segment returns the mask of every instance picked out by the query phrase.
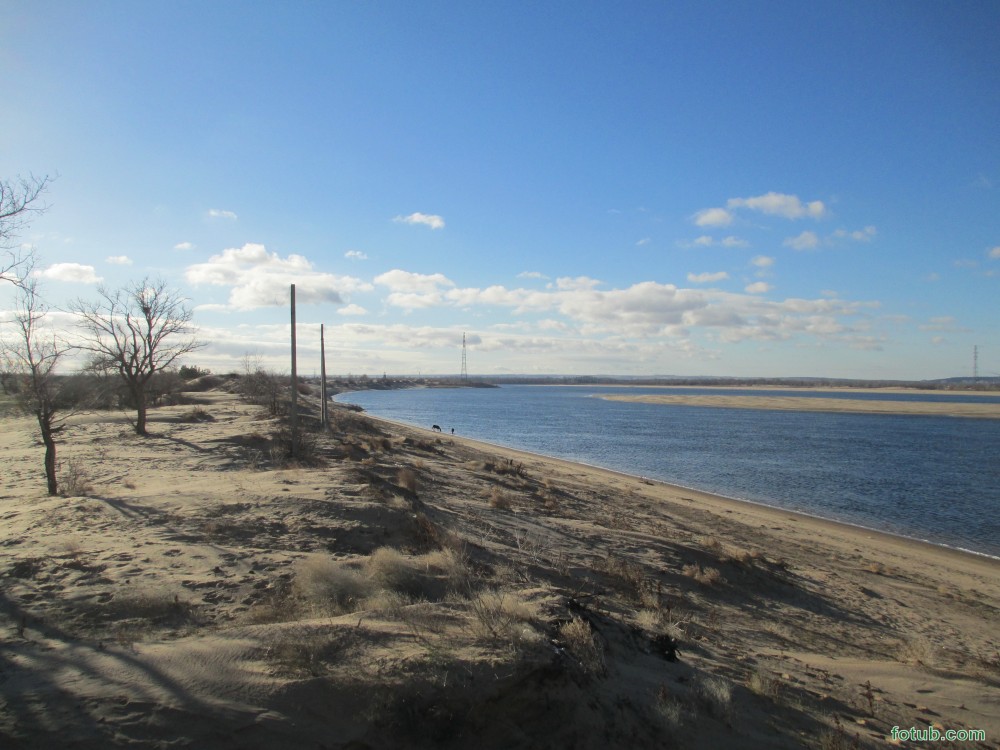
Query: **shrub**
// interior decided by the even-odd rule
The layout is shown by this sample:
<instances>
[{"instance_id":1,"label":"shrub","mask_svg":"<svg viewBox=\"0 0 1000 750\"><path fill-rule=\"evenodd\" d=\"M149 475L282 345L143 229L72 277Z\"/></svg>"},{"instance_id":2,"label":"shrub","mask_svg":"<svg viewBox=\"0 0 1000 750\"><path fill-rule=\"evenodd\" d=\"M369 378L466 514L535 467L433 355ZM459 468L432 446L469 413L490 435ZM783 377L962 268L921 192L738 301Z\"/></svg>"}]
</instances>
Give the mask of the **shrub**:
<instances>
[{"instance_id":1,"label":"shrub","mask_svg":"<svg viewBox=\"0 0 1000 750\"><path fill-rule=\"evenodd\" d=\"M493 486L490 491L488 497L490 507L500 510L508 511L512 510L513 505L510 494L497 486Z\"/></svg>"},{"instance_id":2,"label":"shrub","mask_svg":"<svg viewBox=\"0 0 1000 750\"><path fill-rule=\"evenodd\" d=\"M59 491L62 496L66 497L87 496L93 489L89 474L80 461L71 459L66 461L58 479Z\"/></svg>"},{"instance_id":3,"label":"shrub","mask_svg":"<svg viewBox=\"0 0 1000 750\"><path fill-rule=\"evenodd\" d=\"M697 564L685 565L682 570L683 575L691 578L701 585L708 587L724 582L721 572L716 568L703 568Z\"/></svg>"},{"instance_id":4,"label":"shrub","mask_svg":"<svg viewBox=\"0 0 1000 750\"><path fill-rule=\"evenodd\" d=\"M560 627L559 632L560 639L567 650L579 661L585 672L592 674L603 674L606 670L603 649L595 637L590 624L580 617L573 616L571 620Z\"/></svg>"},{"instance_id":5,"label":"shrub","mask_svg":"<svg viewBox=\"0 0 1000 750\"><path fill-rule=\"evenodd\" d=\"M336 613L356 611L362 607L364 601L372 592L371 583L358 571L339 564L325 555L311 555L297 565L293 590L305 602L319 609Z\"/></svg>"}]
</instances>

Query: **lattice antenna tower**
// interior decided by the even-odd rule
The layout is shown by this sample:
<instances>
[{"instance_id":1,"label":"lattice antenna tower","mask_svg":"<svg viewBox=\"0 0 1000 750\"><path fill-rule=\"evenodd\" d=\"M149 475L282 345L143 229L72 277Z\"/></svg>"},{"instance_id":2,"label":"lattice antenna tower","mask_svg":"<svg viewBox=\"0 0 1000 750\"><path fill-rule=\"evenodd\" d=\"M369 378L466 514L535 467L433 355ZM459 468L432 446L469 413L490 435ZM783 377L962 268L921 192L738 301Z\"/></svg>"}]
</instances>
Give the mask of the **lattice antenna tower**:
<instances>
[{"instance_id":1,"label":"lattice antenna tower","mask_svg":"<svg viewBox=\"0 0 1000 750\"><path fill-rule=\"evenodd\" d=\"M974 345L973 354L973 380L978 382L978 345Z\"/></svg>"},{"instance_id":2,"label":"lattice antenna tower","mask_svg":"<svg viewBox=\"0 0 1000 750\"><path fill-rule=\"evenodd\" d=\"M463 333L461 368L460 380L467 381L468 379L467 358L466 337L464 332Z\"/></svg>"}]
</instances>

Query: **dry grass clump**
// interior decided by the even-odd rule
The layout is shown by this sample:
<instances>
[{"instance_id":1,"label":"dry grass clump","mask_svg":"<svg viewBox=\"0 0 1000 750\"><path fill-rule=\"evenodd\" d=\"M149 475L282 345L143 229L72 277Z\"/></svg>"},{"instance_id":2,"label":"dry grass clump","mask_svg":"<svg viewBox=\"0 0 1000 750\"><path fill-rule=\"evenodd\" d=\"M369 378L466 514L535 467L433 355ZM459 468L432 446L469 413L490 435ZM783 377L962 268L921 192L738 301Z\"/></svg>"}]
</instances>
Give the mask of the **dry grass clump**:
<instances>
[{"instance_id":1,"label":"dry grass clump","mask_svg":"<svg viewBox=\"0 0 1000 750\"><path fill-rule=\"evenodd\" d=\"M537 618L537 610L515 592L503 589L485 589L470 593L468 600L469 610L473 616L469 625L472 635L478 640L515 646L539 640L540 636L529 624Z\"/></svg>"},{"instance_id":2,"label":"dry grass clump","mask_svg":"<svg viewBox=\"0 0 1000 750\"><path fill-rule=\"evenodd\" d=\"M397 473L397 482L398 486L414 494L417 494L418 484L418 479L417 474L413 469L407 468L400 468Z\"/></svg>"},{"instance_id":3,"label":"dry grass clump","mask_svg":"<svg viewBox=\"0 0 1000 750\"><path fill-rule=\"evenodd\" d=\"M765 670L759 668L750 673L747 679L746 684L747 688L760 696L774 700L779 696L781 689L781 681Z\"/></svg>"},{"instance_id":4,"label":"dry grass clump","mask_svg":"<svg viewBox=\"0 0 1000 750\"><path fill-rule=\"evenodd\" d=\"M420 589L420 576L414 565L413 561L397 549L390 547L383 547L375 550L364 563L364 573L374 586L378 588L392 590L412 595L419 593Z\"/></svg>"},{"instance_id":5,"label":"dry grass clump","mask_svg":"<svg viewBox=\"0 0 1000 750\"><path fill-rule=\"evenodd\" d=\"M207 410L200 406L196 406L178 416L178 421L184 423L188 423L211 422L216 420Z\"/></svg>"},{"instance_id":6,"label":"dry grass clump","mask_svg":"<svg viewBox=\"0 0 1000 750\"><path fill-rule=\"evenodd\" d=\"M490 507L498 510L511 511L513 507L513 502L510 493L497 486L493 486L488 493L488 499Z\"/></svg>"},{"instance_id":7,"label":"dry grass clump","mask_svg":"<svg viewBox=\"0 0 1000 750\"><path fill-rule=\"evenodd\" d=\"M603 648L597 639L589 623L577 616L573 616L570 621L562 625L559 629L559 637L565 648L579 661L585 672L596 675L604 674L606 670Z\"/></svg>"},{"instance_id":8,"label":"dry grass clump","mask_svg":"<svg viewBox=\"0 0 1000 750\"><path fill-rule=\"evenodd\" d=\"M683 567L682 572L684 576L691 578L699 584L703 586L710 587L725 581L720 571L715 567L703 568L697 564L690 564Z\"/></svg>"},{"instance_id":9,"label":"dry grass clump","mask_svg":"<svg viewBox=\"0 0 1000 750\"><path fill-rule=\"evenodd\" d=\"M700 682L697 687L697 695L703 705L711 715L724 719L728 719L732 710L732 687L730 683L720 677L708 677Z\"/></svg>"},{"instance_id":10,"label":"dry grass clump","mask_svg":"<svg viewBox=\"0 0 1000 750\"><path fill-rule=\"evenodd\" d=\"M668 730L677 730L691 718L692 713L686 702L673 695L666 685L661 685L657 691L654 706L655 711Z\"/></svg>"},{"instance_id":11,"label":"dry grass clump","mask_svg":"<svg viewBox=\"0 0 1000 750\"><path fill-rule=\"evenodd\" d=\"M930 666L934 664L936 659L936 650L932 643L924 636L917 635L902 640L897 648L897 660L902 663L917 666Z\"/></svg>"},{"instance_id":12,"label":"dry grass clump","mask_svg":"<svg viewBox=\"0 0 1000 750\"><path fill-rule=\"evenodd\" d=\"M332 614L337 614L356 611L362 607L364 602L373 592L373 583L359 571L341 564L326 556L317 554L309 556L298 564L294 581L293 592L308 605L315 609Z\"/></svg>"}]
</instances>

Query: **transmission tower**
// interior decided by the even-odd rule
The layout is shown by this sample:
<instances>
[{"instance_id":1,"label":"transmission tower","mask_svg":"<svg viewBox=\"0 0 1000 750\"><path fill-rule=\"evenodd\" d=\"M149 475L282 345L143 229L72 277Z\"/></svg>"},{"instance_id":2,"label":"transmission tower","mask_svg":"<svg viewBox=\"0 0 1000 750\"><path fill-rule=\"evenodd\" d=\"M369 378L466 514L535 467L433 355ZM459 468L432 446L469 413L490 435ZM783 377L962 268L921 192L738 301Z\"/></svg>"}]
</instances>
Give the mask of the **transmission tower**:
<instances>
[{"instance_id":1,"label":"transmission tower","mask_svg":"<svg viewBox=\"0 0 1000 750\"><path fill-rule=\"evenodd\" d=\"M973 354L973 380L978 383L978 345L974 345Z\"/></svg>"},{"instance_id":2,"label":"transmission tower","mask_svg":"<svg viewBox=\"0 0 1000 750\"><path fill-rule=\"evenodd\" d=\"M463 382L468 380L467 360L466 337L465 333L463 332L462 354L461 365L461 373L460 378Z\"/></svg>"}]
</instances>

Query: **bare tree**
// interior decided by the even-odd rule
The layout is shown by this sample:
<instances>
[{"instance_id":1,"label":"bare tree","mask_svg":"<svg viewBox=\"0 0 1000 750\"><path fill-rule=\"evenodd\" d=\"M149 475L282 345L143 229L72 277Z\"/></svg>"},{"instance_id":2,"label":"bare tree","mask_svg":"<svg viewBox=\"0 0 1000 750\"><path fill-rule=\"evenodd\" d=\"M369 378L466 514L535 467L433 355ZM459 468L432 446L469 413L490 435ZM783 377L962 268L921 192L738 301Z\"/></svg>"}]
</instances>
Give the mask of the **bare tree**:
<instances>
[{"instance_id":1,"label":"bare tree","mask_svg":"<svg viewBox=\"0 0 1000 750\"><path fill-rule=\"evenodd\" d=\"M98 302L77 301L70 308L78 315L85 334L85 342L77 346L95 355L95 364L108 371L117 372L124 384L137 415L135 429L137 434L146 435L148 387L155 374L170 366L179 358L202 346L193 337L192 313L178 293L169 289L164 281L146 279L112 292L102 287L97 290L101 298Z\"/></svg>"},{"instance_id":2,"label":"bare tree","mask_svg":"<svg viewBox=\"0 0 1000 750\"><path fill-rule=\"evenodd\" d=\"M30 252L27 256L15 247L15 241L20 232L26 225L31 214L39 213L45 210L45 206L38 204L51 180L48 176L38 178L31 176L27 178L18 178L14 181L6 180L0 181L0 252L0 281L9 281L19 285L27 275L22 270L31 265Z\"/></svg>"},{"instance_id":3,"label":"bare tree","mask_svg":"<svg viewBox=\"0 0 1000 750\"><path fill-rule=\"evenodd\" d=\"M62 431L64 421L74 410L62 391L62 383L54 371L57 364L70 347L56 336L45 331L41 323L48 311L38 294L37 280L28 274L21 283L14 315L14 327L17 333L16 340L2 342L3 367L15 392L16 401L24 412L32 414L37 420L45 450L44 464L49 495L55 495L58 491L56 472L56 435Z\"/></svg>"}]
</instances>

